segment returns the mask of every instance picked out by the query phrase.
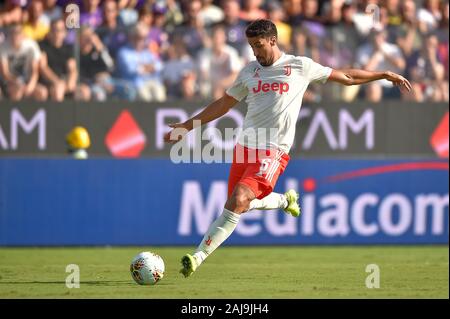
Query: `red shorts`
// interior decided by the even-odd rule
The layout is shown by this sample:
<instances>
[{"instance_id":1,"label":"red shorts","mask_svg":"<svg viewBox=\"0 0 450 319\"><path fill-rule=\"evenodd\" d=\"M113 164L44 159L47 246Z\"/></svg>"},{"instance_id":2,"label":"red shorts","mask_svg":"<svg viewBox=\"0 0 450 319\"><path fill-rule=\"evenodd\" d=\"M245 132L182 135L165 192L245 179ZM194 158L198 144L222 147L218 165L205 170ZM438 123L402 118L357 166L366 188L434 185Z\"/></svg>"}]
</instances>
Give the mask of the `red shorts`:
<instances>
[{"instance_id":1,"label":"red shorts","mask_svg":"<svg viewBox=\"0 0 450 319\"><path fill-rule=\"evenodd\" d=\"M228 197L230 197L235 187L239 183L245 185L252 190L256 198L261 199L272 192L278 178L284 171L290 159L289 155L278 149L262 150L251 149L238 144L234 147L233 160L230 172L228 184Z\"/></svg>"}]
</instances>

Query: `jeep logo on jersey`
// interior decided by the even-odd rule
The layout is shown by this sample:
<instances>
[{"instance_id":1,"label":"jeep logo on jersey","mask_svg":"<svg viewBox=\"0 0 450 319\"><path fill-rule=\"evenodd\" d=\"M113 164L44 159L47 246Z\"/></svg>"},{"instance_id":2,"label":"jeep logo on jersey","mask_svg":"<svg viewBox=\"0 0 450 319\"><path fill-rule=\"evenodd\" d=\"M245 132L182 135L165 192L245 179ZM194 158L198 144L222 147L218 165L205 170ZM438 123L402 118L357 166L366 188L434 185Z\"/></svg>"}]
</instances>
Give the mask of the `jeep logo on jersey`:
<instances>
[{"instance_id":1,"label":"jeep logo on jersey","mask_svg":"<svg viewBox=\"0 0 450 319\"><path fill-rule=\"evenodd\" d=\"M252 87L253 93L259 93L260 91L264 92L268 92L271 90L280 94L282 94L289 91L289 84L284 82L264 83L260 80L258 82L258 86L253 88Z\"/></svg>"}]
</instances>

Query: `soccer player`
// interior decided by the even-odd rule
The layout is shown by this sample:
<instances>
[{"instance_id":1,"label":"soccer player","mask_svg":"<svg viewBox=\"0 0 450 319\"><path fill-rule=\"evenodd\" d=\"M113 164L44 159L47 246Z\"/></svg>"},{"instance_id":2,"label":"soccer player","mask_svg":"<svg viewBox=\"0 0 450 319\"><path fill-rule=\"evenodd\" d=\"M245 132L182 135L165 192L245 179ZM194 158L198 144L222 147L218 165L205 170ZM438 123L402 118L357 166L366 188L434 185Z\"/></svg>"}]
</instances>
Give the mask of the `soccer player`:
<instances>
[{"instance_id":1,"label":"soccer player","mask_svg":"<svg viewBox=\"0 0 450 319\"><path fill-rule=\"evenodd\" d=\"M289 55L281 51L277 44L277 28L270 20L261 19L253 22L246 27L246 36L256 58L242 69L234 83L222 97L208 105L202 112L183 123L169 125L173 130L165 135L166 142L174 143L182 139L186 133L194 128L194 120L200 121L202 125L221 117L246 96L248 111L244 121L243 130L234 151L228 186L228 198L222 214L210 225L203 239L193 255L187 254L181 258L182 268L180 272L186 277L190 276L212 252L226 240L234 230L242 214L253 209L281 209L295 217L299 216L298 195L293 189L283 194L277 194L272 191L280 174L285 170L289 160L288 154L294 140L296 124L304 94L310 82L323 82L332 81L347 85L357 85L383 79L389 80L401 89L411 91L411 84L403 77L390 71L376 72L354 69L336 70L321 65L306 57Z\"/></svg>"}]
</instances>

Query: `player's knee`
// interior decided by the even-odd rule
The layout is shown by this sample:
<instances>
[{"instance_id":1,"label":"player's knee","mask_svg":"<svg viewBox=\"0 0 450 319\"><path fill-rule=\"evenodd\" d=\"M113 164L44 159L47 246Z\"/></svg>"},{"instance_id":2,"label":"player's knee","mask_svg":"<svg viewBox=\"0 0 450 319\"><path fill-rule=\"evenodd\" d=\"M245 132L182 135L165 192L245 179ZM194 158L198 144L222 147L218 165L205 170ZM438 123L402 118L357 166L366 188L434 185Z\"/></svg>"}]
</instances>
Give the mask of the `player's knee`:
<instances>
[{"instance_id":1,"label":"player's knee","mask_svg":"<svg viewBox=\"0 0 450 319\"><path fill-rule=\"evenodd\" d=\"M244 194L238 194L240 195L236 195L235 199L236 205L238 210L243 212L247 210L248 210L249 204L250 204L250 200L248 196Z\"/></svg>"},{"instance_id":2,"label":"player's knee","mask_svg":"<svg viewBox=\"0 0 450 319\"><path fill-rule=\"evenodd\" d=\"M240 196L231 196L228 200L225 206L225 208L237 214L241 214L246 212L248 209L249 205L249 201L246 201L244 197Z\"/></svg>"},{"instance_id":3,"label":"player's knee","mask_svg":"<svg viewBox=\"0 0 450 319\"><path fill-rule=\"evenodd\" d=\"M248 211L251 200L253 200L254 196L252 192L248 188L238 185L235 189L233 193L224 207L238 214L246 213L244 212Z\"/></svg>"}]
</instances>

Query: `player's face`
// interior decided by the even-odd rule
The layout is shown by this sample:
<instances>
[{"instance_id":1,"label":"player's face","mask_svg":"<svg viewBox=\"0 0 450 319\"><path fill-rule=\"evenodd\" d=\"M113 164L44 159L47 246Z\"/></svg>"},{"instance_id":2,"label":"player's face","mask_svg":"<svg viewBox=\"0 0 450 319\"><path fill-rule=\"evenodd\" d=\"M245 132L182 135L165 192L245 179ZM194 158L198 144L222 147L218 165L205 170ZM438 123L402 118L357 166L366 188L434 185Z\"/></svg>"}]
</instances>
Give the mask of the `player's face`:
<instances>
[{"instance_id":1,"label":"player's face","mask_svg":"<svg viewBox=\"0 0 450 319\"><path fill-rule=\"evenodd\" d=\"M274 60L274 47L276 44L276 37L269 38L261 37L249 37L248 41L258 62L263 66L269 66L273 64Z\"/></svg>"}]
</instances>

